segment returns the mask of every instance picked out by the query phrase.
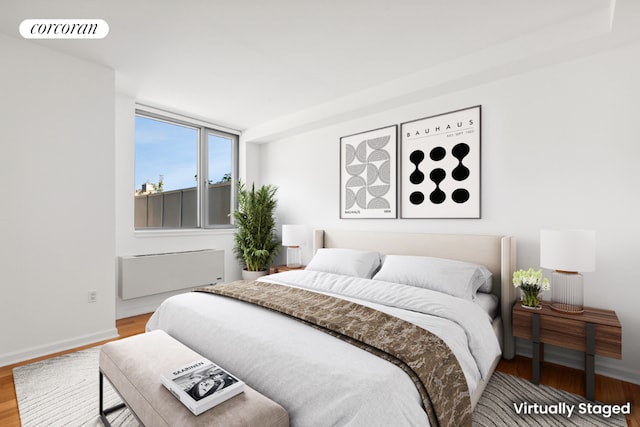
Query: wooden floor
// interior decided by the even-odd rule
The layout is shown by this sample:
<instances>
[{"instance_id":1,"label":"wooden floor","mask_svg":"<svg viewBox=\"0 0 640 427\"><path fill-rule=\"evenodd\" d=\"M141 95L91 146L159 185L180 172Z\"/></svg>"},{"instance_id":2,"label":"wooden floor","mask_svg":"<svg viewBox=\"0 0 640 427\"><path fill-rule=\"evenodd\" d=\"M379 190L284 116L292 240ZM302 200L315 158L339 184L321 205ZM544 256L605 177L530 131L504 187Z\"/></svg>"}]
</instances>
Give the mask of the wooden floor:
<instances>
[{"instance_id":1,"label":"wooden floor","mask_svg":"<svg viewBox=\"0 0 640 427\"><path fill-rule=\"evenodd\" d=\"M632 414L627 417L627 425L633 427L640 427L640 386L607 377L596 375L595 393L596 400L606 403L622 403L631 402L632 408ZM12 368L97 345L105 343L101 342L92 345L81 347L47 356L0 368L0 427L20 427L20 423L13 379ZM545 363L542 372L541 383L577 394L584 394L584 384L582 371L553 364ZM517 356L511 361L502 360L498 367L499 371L527 379L532 378L531 359ZM116 324L120 338L129 336L144 332L145 326L151 314L147 314L119 320Z\"/></svg>"}]
</instances>

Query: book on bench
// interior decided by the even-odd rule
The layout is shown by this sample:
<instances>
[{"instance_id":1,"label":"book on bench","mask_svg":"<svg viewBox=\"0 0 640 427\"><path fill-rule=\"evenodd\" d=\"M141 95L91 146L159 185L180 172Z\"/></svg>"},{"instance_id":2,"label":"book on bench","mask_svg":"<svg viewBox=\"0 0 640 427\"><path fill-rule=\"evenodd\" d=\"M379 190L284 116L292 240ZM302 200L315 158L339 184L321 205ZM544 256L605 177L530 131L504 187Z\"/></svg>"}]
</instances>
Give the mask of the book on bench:
<instances>
[{"instance_id":1,"label":"book on bench","mask_svg":"<svg viewBox=\"0 0 640 427\"><path fill-rule=\"evenodd\" d=\"M198 415L211 408L235 396L244 391L244 383L223 369L206 358L202 358L161 375L161 383L194 414Z\"/></svg>"}]
</instances>

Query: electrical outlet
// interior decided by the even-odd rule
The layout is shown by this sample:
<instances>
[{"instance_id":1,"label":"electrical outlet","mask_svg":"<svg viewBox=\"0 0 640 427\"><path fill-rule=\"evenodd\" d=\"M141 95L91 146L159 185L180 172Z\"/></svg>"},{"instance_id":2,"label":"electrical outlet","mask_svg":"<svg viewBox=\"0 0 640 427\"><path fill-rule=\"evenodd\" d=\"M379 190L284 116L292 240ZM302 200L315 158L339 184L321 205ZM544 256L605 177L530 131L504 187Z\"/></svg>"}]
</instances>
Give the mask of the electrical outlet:
<instances>
[{"instance_id":1,"label":"electrical outlet","mask_svg":"<svg viewBox=\"0 0 640 427\"><path fill-rule=\"evenodd\" d=\"M97 292L96 290L92 290L88 292L88 302L91 303L95 303L97 300Z\"/></svg>"}]
</instances>

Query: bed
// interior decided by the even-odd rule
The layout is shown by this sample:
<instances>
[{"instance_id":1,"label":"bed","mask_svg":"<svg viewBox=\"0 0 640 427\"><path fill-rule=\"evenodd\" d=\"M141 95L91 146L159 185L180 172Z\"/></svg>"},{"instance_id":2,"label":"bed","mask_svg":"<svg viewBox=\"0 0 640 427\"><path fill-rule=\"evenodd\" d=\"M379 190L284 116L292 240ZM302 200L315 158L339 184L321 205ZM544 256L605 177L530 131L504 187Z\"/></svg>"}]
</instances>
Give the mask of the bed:
<instances>
[{"instance_id":1,"label":"bed","mask_svg":"<svg viewBox=\"0 0 640 427\"><path fill-rule=\"evenodd\" d=\"M514 343L511 331L511 307L515 298L511 278L515 265L515 239L508 236L367 232L339 230L315 230L314 235L314 257L307 269L280 273L263 278L261 286L278 286L340 298L346 304L357 303L431 331L434 336L447 344L461 368L468 390L471 410L475 406L501 357L511 359L514 353ZM214 361L241 378L256 390L282 405L288 411L292 426L354 425L431 425L424 401L413 377L395 363L300 321L266 308L207 292L190 292L166 299L149 320L147 330L161 329L191 348ZM465 287L463 294L451 293L393 281L407 261L423 261L427 257L483 265L489 274L483 288L469 298ZM372 252L380 254L380 265L371 271L371 277L360 277L338 267L353 258L360 264L365 252L369 260ZM495 301L491 307L478 302L477 295ZM358 264L358 271L370 270L371 266ZM474 284L480 273L474 269Z\"/></svg>"}]
</instances>

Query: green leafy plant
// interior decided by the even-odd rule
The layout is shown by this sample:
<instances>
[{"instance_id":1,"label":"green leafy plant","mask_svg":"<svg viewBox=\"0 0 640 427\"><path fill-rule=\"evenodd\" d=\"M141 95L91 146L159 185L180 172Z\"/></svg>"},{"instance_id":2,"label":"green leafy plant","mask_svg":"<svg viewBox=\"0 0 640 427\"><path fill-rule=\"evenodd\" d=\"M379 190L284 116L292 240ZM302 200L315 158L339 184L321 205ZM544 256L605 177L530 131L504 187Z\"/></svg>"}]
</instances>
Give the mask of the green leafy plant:
<instances>
[{"instance_id":1,"label":"green leafy plant","mask_svg":"<svg viewBox=\"0 0 640 427\"><path fill-rule=\"evenodd\" d=\"M234 254L246 267L247 271L262 271L270 265L280 251L281 243L276 237L274 212L277 205L276 195L277 187L270 185L263 185L257 191L253 183L249 191L243 183L238 183L238 208L232 213L237 227L234 237Z\"/></svg>"},{"instance_id":2,"label":"green leafy plant","mask_svg":"<svg viewBox=\"0 0 640 427\"><path fill-rule=\"evenodd\" d=\"M163 184L164 186L163 176L164 175L160 174L158 183L155 185L156 189L156 192L161 193L159 192L163 192Z\"/></svg>"},{"instance_id":3,"label":"green leafy plant","mask_svg":"<svg viewBox=\"0 0 640 427\"><path fill-rule=\"evenodd\" d=\"M537 307L539 303L538 295L540 291L550 289L549 279L542 277L542 269L536 271L531 268L527 270L519 270L513 273L513 283L515 287L520 287L523 293L521 301L523 305L531 307Z\"/></svg>"}]
</instances>

